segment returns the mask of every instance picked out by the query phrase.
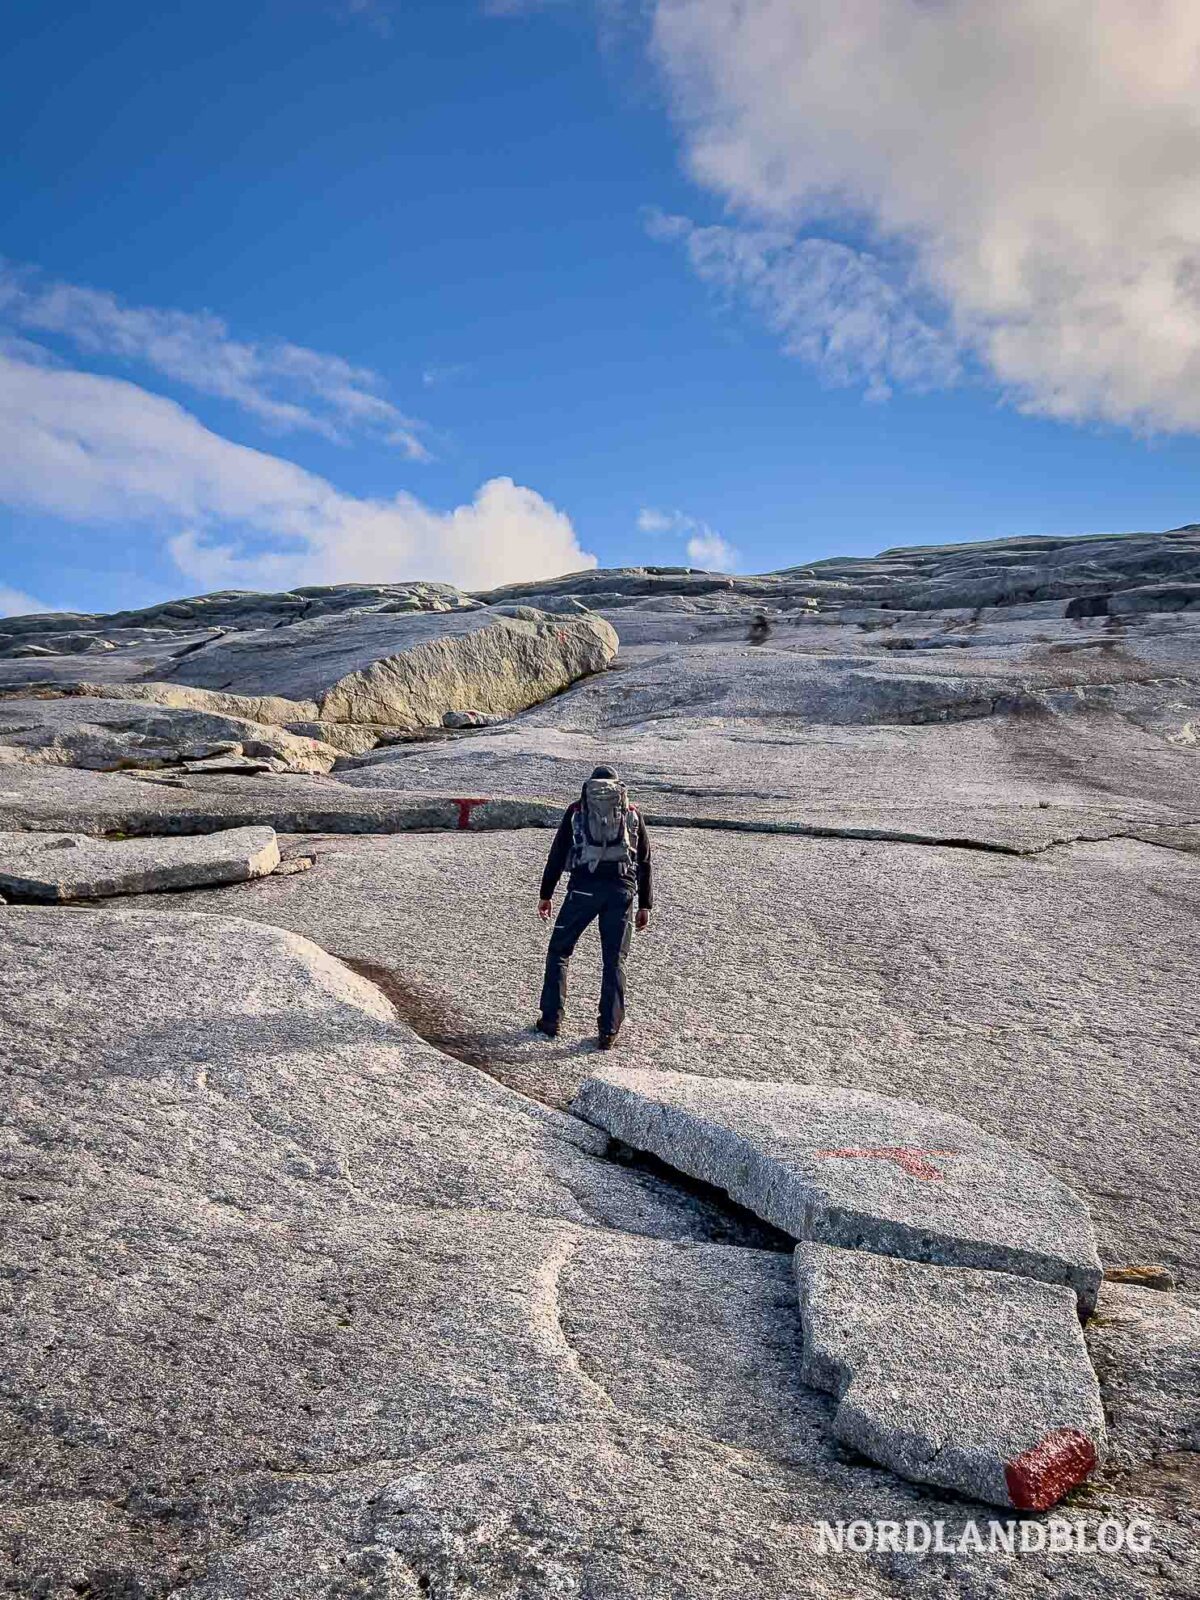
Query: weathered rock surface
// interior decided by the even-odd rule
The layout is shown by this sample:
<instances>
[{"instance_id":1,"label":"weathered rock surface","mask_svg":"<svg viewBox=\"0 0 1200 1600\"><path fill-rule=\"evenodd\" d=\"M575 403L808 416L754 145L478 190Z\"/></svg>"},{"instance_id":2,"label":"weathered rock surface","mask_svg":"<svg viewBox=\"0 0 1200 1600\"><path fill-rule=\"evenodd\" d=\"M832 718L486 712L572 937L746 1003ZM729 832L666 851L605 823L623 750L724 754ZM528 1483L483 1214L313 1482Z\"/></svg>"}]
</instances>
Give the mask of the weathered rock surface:
<instances>
[{"instance_id":1,"label":"weathered rock surface","mask_svg":"<svg viewBox=\"0 0 1200 1600\"><path fill-rule=\"evenodd\" d=\"M242 882L264 877L281 864L275 830L257 826L195 836L112 841L85 836L36 833L0 833L0 888L12 899L59 902Z\"/></svg>"},{"instance_id":2,"label":"weathered rock surface","mask_svg":"<svg viewBox=\"0 0 1200 1600\"><path fill-rule=\"evenodd\" d=\"M1093 1310L1102 1275L1090 1216L1079 1198L1025 1153L962 1119L908 1102L859 1091L609 1068L586 1079L572 1104L577 1113L626 1144L719 1189L791 1237L926 1262L1019 1274L1075 1290L1083 1317Z\"/></svg>"},{"instance_id":3,"label":"weathered rock surface","mask_svg":"<svg viewBox=\"0 0 1200 1600\"><path fill-rule=\"evenodd\" d=\"M748 579L661 569L576 574L479 601L435 585L340 586L281 596L215 595L121 616L3 619L0 633L0 724L14 697L124 702L129 715L199 712L319 741L330 771L296 771L229 731L145 771L99 772L15 754L0 770L0 827L167 834L263 823L308 834L282 843L304 873L139 900L138 911L5 909L0 1053L12 1112L0 1187L5 1384L0 1402L6 1558L15 1594L141 1600L324 1600L587 1595L597 1600L794 1600L837 1595L969 1600L1182 1600L1200 1592L1196 1302L1190 1296L1107 1283L1086 1334L1109 1416L1109 1463L1060 1513L1092 1531L1102 1517L1149 1520L1149 1555L819 1552L817 1520L941 1518L951 1540L981 1508L877 1469L833 1438L834 1399L801 1381L801 1325L790 1263L767 1228L648 1164L606 1161L601 1133L514 1090L563 1105L595 1064L596 953L590 937L576 957L567 1027L553 1044L529 1032L546 935L533 910L546 833L597 760L616 760L657 827L657 914L635 947L621 1066L862 1089L912 1099L1012 1138L1089 1201L1107 1265L1158 1262L1185 1285L1200 1271L1195 1128L1197 925L1200 535L1172 535L915 550ZM281 641L325 616L347 640L347 670L370 672L392 629L460 615L533 632L599 616L622 635L615 666L526 711L490 710L462 683L427 715L475 707L512 722L421 742L389 716L333 722L299 685L190 687L187 668L251 630ZM359 961L434 1050L343 967L264 923L290 928ZM772 622L768 644L747 649L747 624L760 606ZM123 740L90 704L86 721Z\"/></svg>"},{"instance_id":4,"label":"weathered rock surface","mask_svg":"<svg viewBox=\"0 0 1200 1600\"><path fill-rule=\"evenodd\" d=\"M1062 1287L1000 1273L923 1265L864 1252L801 1243L794 1255L803 1330L802 1378L839 1399L832 1429L844 1443L907 1478L952 1489L971 1498L1022 1511L1047 1510L1090 1476L1105 1452L1105 1424L1099 1389L1085 1348L1074 1294Z\"/></svg>"},{"instance_id":5,"label":"weathered rock surface","mask_svg":"<svg viewBox=\"0 0 1200 1600\"><path fill-rule=\"evenodd\" d=\"M262 770L322 774L330 771L340 753L328 744L235 714L183 706L158 707L136 694L60 697L0 698L0 764L15 760L48 765L68 765L95 771L155 770L223 756L247 757L266 764Z\"/></svg>"},{"instance_id":6,"label":"weathered rock surface","mask_svg":"<svg viewBox=\"0 0 1200 1600\"><path fill-rule=\"evenodd\" d=\"M479 597L490 603L522 601L536 605L543 596L571 596L597 607L616 594L626 601L667 595L698 599L716 595L741 597L759 604L764 599L849 606L881 603L891 609L932 610L955 608L1003 607L1089 595L1096 600L1169 578L1171 584L1195 582L1200 566L1200 527L1192 525L1165 533L1090 536L1081 538L1027 537L955 545L897 548L869 558L831 558L757 577L739 578L678 568L645 568L582 572L551 581L539 580L510 585Z\"/></svg>"},{"instance_id":7,"label":"weathered rock surface","mask_svg":"<svg viewBox=\"0 0 1200 1600\"><path fill-rule=\"evenodd\" d=\"M207 601L181 602L178 633L156 626L153 641L96 654L0 664L0 683L49 675L64 685L108 679L102 692L119 694L130 675L150 680L127 689L172 704L282 724L307 733L341 725L350 732L321 740L342 753L322 827L389 810L386 801L363 807L346 789L558 801L577 787L579 768L614 759L637 786L646 811L662 820L968 842L1021 849L1133 827L1185 828L1197 820L1195 769L1200 712L1200 614L1186 610L1112 614L1106 597L1200 580L1200 535L1185 529L1178 535L1008 543L889 554L872 562L833 563L819 581L788 573L741 580L668 568L568 575L498 601L503 610L581 605L584 593L620 626L620 671L591 677L485 736L420 745L396 743L401 726L375 706L333 706L329 715L356 715L354 724L321 720L314 700L334 674L394 649L392 628L548 628L489 611L398 615L382 592L315 591L264 617L283 626L252 629L254 596L210 597L235 633L200 629ZM1074 597L1029 601L1019 586L1001 603L983 603L993 578L1003 586L1032 560ZM746 618L765 604L775 623L770 642L757 649L745 644ZM186 687L236 657L243 690ZM420 712L432 721L477 702L461 685ZM286 823L285 815L231 810L217 802L212 819ZM977 579L983 586L972 603L945 604L950 589L966 593Z\"/></svg>"},{"instance_id":8,"label":"weathered rock surface","mask_svg":"<svg viewBox=\"0 0 1200 1600\"><path fill-rule=\"evenodd\" d=\"M995 719L950 727L776 730L760 739L755 730L683 725L676 730L563 731L532 726L529 720L470 739L396 747L338 769L343 789L394 794L401 789L523 796L565 804L592 765L608 757L619 766L650 820L678 824L710 823L752 829L978 845L1021 852L1077 838L1197 823L1193 753L1116 718Z\"/></svg>"},{"instance_id":9,"label":"weathered rock surface","mask_svg":"<svg viewBox=\"0 0 1200 1600\"><path fill-rule=\"evenodd\" d=\"M243 695L150 679L146 681L94 684L87 681L70 682L64 681L38 686L38 693L50 699L60 696L147 702L170 710L195 711L241 718L269 726L285 722L297 712L296 703L280 696L266 695Z\"/></svg>"},{"instance_id":10,"label":"weathered rock surface","mask_svg":"<svg viewBox=\"0 0 1200 1600\"><path fill-rule=\"evenodd\" d=\"M286 723L288 731L328 743L343 755L361 755L374 748L382 741L403 736L403 731L387 725L352 723L336 723L313 720Z\"/></svg>"},{"instance_id":11,"label":"weathered rock surface","mask_svg":"<svg viewBox=\"0 0 1200 1600\"><path fill-rule=\"evenodd\" d=\"M337 777L348 786L454 788L546 798L575 789L579 768L611 759L637 787L645 810L665 819L870 830L903 836L1017 844L1039 829L1070 836L1069 814L1161 814L1181 823L1197 818L1195 768L1200 710L1200 617L1153 617L1116 632L1103 622L1067 622L1059 615L1013 620L1007 612L891 615L886 626L840 620L842 612L777 628L767 646L746 645L743 625L723 613L701 637L678 636L674 619L662 636L639 644L630 620L650 614L613 610L622 641L617 671L594 678L484 737L422 748L391 746L342 765ZM883 640L911 642L912 649L884 648Z\"/></svg>"},{"instance_id":12,"label":"weathered rock surface","mask_svg":"<svg viewBox=\"0 0 1200 1600\"><path fill-rule=\"evenodd\" d=\"M213 629L256 628L370 607L437 611L472 607L477 604L448 584L425 582L399 585L348 584L307 587L285 592L225 591L109 614L54 613L0 618L0 639L39 638L48 631L57 634L72 630L78 635L112 638L131 633L142 636Z\"/></svg>"},{"instance_id":13,"label":"weathered rock surface","mask_svg":"<svg viewBox=\"0 0 1200 1600\"><path fill-rule=\"evenodd\" d=\"M830 1437L831 1400L801 1383L799 1311L787 1256L703 1242L695 1203L599 1158L595 1130L533 1104L424 1046L395 1022L381 993L300 939L225 916L13 909L0 916L4 970L15 982L0 1018L14 1114L0 1188L7 1358L2 1425L20 1444L1 1492L15 1594L177 1594L189 1600L323 1600L334 1597L591 1594L625 1600L745 1600L866 1594L919 1600L992 1580L971 1554L904 1563L885 1552L830 1554L817 1550L818 1520L941 1518L952 1540L978 1511L849 1459ZM1069 1558L1072 1586L1085 1598L1183 1595L1195 1581L1194 1510L1139 1471L1105 1487L1104 1515L1153 1517L1153 1571L1100 1551ZM1062 1578L1063 1558L1033 1551L1004 1563L1003 1593L1033 1600ZM1158 1412L1137 1447L1177 1446L1178 1368L1164 1368ZM1152 1364L1164 1332L1145 1345L1132 1321L1110 1352L1114 1385ZM1117 1308L1138 1292L1105 1287Z\"/></svg>"},{"instance_id":14,"label":"weathered rock surface","mask_svg":"<svg viewBox=\"0 0 1200 1600\"><path fill-rule=\"evenodd\" d=\"M476 611L440 614L355 612L272 628L232 633L178 659L171 676L179 682L246 695L278 695L297 703L295 715L335 722L385 723L408 729L440 725L443 714L465 704L484 712L506 714L520 711L609 664L617 649L617 635L606 622L593 617L527 621Z\"/></svg>"},{"instance_id":15,"label":"weathered rock surface","mask_svg":"<svg viewBox=\"0 0 1200 1600\"><path fill-rule=\"evenodd\" d=\"M450 729L463 729L495 726L504 719L500 716L475 710L451 710L443 714L442 725Z\"/></svg>"},{"instance_id":16,"label":"weathered rock surface","mask_svg":"<svg viewBox=\"0 0 1200 1600\"><path fill-rule=\"evenodd\" d=\"M482 796L469 791L448 794L406 790L360 791L347 788L333 777L275 772L263 776L260 772L226 773L178 768L106 775L56 765L0 764L0 826L55 831L123 832L137 835L204 832L242 825L272 826L279 832L338 832L352 834L555 827L561 817L561 806L541 800Z\"/></svg>"},{"instance_id":17,"label":"weathered rock surface","mask_svg":"<svg viewBox=\"0 0 1200 1600\"><path fill-rule=\"evenodd\" d=\"M629 1017L620 1042L620 1066L862 1089L913 1100L1019 1142L1089 1203L1107 1262L1165 1261L1188 1287L1200 1284L1200 1168L1193 1130L1200 1043L1189 1027L1200 948L1200 855L1123 840L1053 849L1030 858L943 847L661 828L654 830L656 909L648 932L635 936L629 962ZM306 877L191 897L186 904L263 919L395 972L423 998L422 1030L526 1092L565 1106L593 1067L600 962L594 933L586 934L573 961L563 1032L553 1044L532 1031L548 934L534 908L548 841L545 833L472 832L378 838L328 837L296 843L319 860Z\"/></svg>"},{"instance_id":18,"label":"weathered rock surface","mask_svg":"<svg viewBox=\"0 0 1200 1600\"><path fill-rule=\"evenodd\" d=\"M1128 1472L1162 1457L1178 1458L1191 1453L1193 1474L1200 1468L1200 1333L1200 1298L1122 1284L1104 1286L1099 1313L1085 1330L1093 1364L1102 1386L1111 1439L1110 1466Z\"/></svg>"}]
</instances>

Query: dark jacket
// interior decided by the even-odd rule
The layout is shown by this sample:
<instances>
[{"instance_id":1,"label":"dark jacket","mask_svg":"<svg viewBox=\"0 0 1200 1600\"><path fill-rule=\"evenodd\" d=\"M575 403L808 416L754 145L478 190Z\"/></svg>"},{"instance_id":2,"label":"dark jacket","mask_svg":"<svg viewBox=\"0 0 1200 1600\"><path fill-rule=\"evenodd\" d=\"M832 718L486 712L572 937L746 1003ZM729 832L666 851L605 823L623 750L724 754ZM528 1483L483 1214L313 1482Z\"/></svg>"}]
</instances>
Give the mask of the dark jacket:
<instances>
[{"instance_id":1,"label":"dark jacket","mask_svg":"<svg viewBox=\"0 0 1200 1600\"><path fill-rule=\"evenodd\" d=\"M636 836L636 861L632 866L619 862L600 862L594 873L583 867L571 873L571 881L580 880L627 878L632 885L635 877L639 909L651 910L653 906L651 847L648 832L639 812L630 805L631 824ZM576 801L567 809L557 830L541 880L540 898L550 900L567 865L573 844L573 818L580 808L580 802Z\"/></svg>"}]
</instances>

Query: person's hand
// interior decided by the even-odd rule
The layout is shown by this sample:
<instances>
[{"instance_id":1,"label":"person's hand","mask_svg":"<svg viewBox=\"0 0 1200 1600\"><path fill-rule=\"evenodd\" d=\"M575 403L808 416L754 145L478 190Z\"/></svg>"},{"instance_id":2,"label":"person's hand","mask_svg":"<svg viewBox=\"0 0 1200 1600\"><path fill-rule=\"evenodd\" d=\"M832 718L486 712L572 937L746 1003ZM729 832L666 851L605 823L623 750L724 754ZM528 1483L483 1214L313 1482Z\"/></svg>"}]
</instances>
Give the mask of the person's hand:
<instances>
[{"instance_id":1,"label":"person's hand","mask_svg":"<svg viewBox=\"0 0 1200 1600\"><path fill-rule=\"evenodd\" d=\"M538 915L543 920L549 920L552 912L552 902L549 898L539 899L538 906Z\"/></svg>"},{"instance_id":2,"label":"person's hand","mask_svg":"<svg viewBox=\"0 0 1200 1600\"><path fill-rule=\"evenodd\" d=\"M642 931L649 925L650 919L650 911L645 908L639 908L636 914L635 922L635 926L638 931Z\"/></svg>"}]
</instances>

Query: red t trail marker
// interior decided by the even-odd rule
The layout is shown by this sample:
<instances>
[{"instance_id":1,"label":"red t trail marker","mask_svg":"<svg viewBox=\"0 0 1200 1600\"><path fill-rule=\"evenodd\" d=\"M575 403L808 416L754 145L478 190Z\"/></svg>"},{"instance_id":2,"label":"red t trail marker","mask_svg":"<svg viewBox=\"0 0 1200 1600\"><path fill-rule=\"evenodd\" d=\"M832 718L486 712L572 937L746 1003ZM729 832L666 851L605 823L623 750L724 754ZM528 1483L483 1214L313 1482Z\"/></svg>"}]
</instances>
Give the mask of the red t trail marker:
<instances>
[{"instance_id":1,"label":"red t trail marker","mask_svg":"<svg viewBox=\"0 0 1200 1600\"><path fill-rule=\"evenodd\" d=\"M1071 1489L1085 1480L1096 1465L1096 1450L1091 1440L1078 1429L1064 1428L1049 1433L1041 1441L1005 1465L1005 1481L1013 1507L1019 1510L1040 1511L1054 1505Z\"/></svg>"},{"instance_id":2,"label":"red t trail marker","mask_svg":"<svg viewBox=\"0 0 1200 1600\"><path fill-rule=\"evenodd\" d=\"M473 808L486 803L486 798L455 798L450 801L459 807L457 826L458 830L466 830L470 828L470 815Z\"/></svg>"},{"instance_id":3,"label":"red t trail marker","mask_svg":"<svg viewBox=\"0 0 1200 1600\"><path fill-rule=\"evenodd\" d=\"M940 1149L925 1151L900 1147L846 1147L815 1150L814 1154L821 1157L856 1158L860 1157L890 1160L911 1176L919 1179L941 1181L944 1175L926 1158L935 1155L954 1155L956 1150Z\"/></svg>"}]
</instances>

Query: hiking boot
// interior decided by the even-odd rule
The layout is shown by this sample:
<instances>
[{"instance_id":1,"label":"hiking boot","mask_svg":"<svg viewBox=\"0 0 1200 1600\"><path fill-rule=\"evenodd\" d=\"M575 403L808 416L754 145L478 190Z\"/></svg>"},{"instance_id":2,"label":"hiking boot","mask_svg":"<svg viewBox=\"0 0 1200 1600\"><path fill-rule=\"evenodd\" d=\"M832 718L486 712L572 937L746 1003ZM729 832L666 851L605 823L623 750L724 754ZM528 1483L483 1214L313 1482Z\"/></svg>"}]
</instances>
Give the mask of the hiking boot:
<instances>
[{"instance_id":1,"label":"hiking boot","mask_svg":"<svg viewBox=\"0 0 1200 1600\"><path fill-rule=\"evenodd\" d=\"M557 1019L548 1019L540 1014L534 1026L536 1030L551 1039L557 1038L559 1031L559 1023Z\"/></svg>"},{"instance_id":2,"label":"hiking boot","mask_svg":"<svg viewBox=\"0 0 1200 1600\"><path fill-rule=\"evenodd\" d=\"M612 1033L600 1033L598 1037L598 1049L606 1051L612 1049L616 1042L618 1035L616 1031Z\"/></svg>"}]
</instances>

